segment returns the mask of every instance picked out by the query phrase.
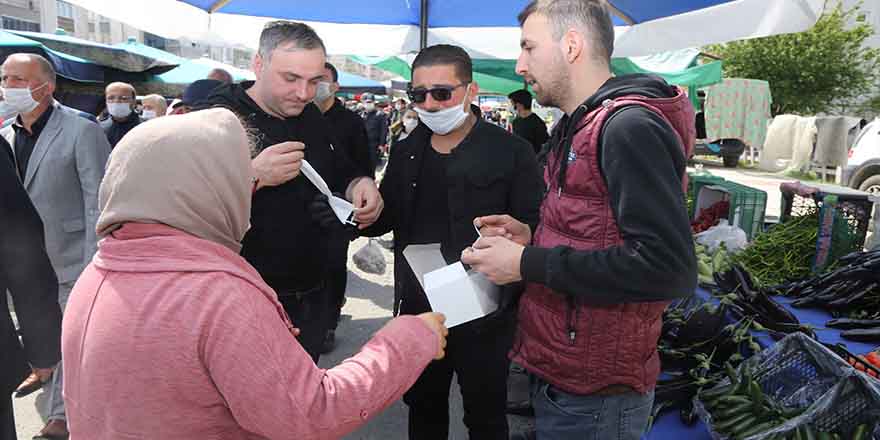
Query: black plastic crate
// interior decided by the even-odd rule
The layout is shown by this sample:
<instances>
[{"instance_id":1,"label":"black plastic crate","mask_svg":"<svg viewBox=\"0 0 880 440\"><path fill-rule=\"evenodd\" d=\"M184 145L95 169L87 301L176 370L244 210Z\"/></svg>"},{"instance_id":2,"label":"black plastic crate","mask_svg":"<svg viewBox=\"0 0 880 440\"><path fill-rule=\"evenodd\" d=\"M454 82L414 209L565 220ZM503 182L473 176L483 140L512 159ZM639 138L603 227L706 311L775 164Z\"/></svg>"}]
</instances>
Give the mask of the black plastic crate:
<instances>
[{"instance_id":1,"label":"black plastic crate","mask_svg":"<svg viewBox=\"0 0 880 440\"><path fill-rule=\"evenodd\" d=\"M750 436L748 440L759 440L771 438L778 434L790 434L800 426L809 426L818 431L829 432L835 431L849 433L862 423L871 424L875 439L880 429L876 427L880 416L880 382L856 371L829 348L801 333L794 333L779 341L774 345L746 360L739 368L750 368L754 372L754 379L760 386L765 396L786 408L805 410L802 414L768 431ZM695 397L694 402L697 413L707 426L713 439L721 440L730 438L714 430L714 420L699 398ZM725 379L717 386L724 386L730 382Z\"/></svg>"}]
</instances>

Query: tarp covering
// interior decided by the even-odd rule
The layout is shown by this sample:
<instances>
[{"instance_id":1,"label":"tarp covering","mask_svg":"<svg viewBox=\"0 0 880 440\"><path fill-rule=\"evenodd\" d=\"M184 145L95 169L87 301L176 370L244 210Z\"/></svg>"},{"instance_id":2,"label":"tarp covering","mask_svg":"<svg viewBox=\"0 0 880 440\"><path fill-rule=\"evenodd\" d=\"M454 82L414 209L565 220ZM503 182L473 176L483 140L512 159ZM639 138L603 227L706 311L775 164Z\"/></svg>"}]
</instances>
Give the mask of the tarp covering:
<instances>
[{"instance_id":1,"label":"tarp covering","mask_svg":"<svg viewBox=\"0 0 880 440\"><path fill-rule=\"evenodd\" d=\"M263 25L274 17L305 21L313 26L325 42L329 53L379 56L398 55L419 50L420 0L334 0L330 8L325 0L232 0L218 2L214 0L151 0L147 2L127 2L100 0L69 0L75 4L163 37L175 39L185 38L210 44L229 44L255 48ZM610 0L615 12L616 33L615 56L637 56L730 41L806 30L814 25L823 11L825 0ZM518 57L520 32L516 17L528 0L429 0L427 28L429 45L441 43L457 44L467 49L474 58L512 59ZM221 5L217 11L210 10L215 5Z\"/></svg>"},{"instance_id":2,"label":"tarp covering","mask_svg":"<svg viewBox=\"0 0 880 440\"><path fill-rule=\"evenodd\" d=\"M6 31L0 31L0 58L4 59L8 56L15 53L31 53L43 56L51 62L58 75L67 79L80 82L99 83L103 82L105 78L105 72L103 67L84 59L49 49L41 43Z\"/></svg>"},{"instance_id":3,"label":"tarp covering","mask_svg":"<svg viewBox=\"0 0 880 440\"><path fill-rule=\"evenodd\" d=\"M66 35L51 34L20 31L12 31L17 35L40 42L47 47L56 51L88 60L94 63L132 73L143 73L160 74L175 68L175 64L162 61L141 54L128 51L122 48L106 45L85 40Z\"/></svg>"},{"instance_id":4,"label":"tarp covering","mask_svg":"<svg viewBox=\"0 0 880 440\"><path fill-rule=\"evenodd\" d=\"M699 51L693 48L648 57L628 58L612 58L612 70L615 75L622 75L636 73L653 73L662 77L671 84L697 88L716 84L722 80L722 62L718 61L702 65L696 64ZM506 95L513 91L524 88L523 79L515 73L516 60L484 59L474 59L473 63L474 79L479 85L482 92ZM352 60L362 64L369 65L397 74L407 80L411 80L410 64L400 57L368 57L350 56Z\"/></svg>"}]
</instances>

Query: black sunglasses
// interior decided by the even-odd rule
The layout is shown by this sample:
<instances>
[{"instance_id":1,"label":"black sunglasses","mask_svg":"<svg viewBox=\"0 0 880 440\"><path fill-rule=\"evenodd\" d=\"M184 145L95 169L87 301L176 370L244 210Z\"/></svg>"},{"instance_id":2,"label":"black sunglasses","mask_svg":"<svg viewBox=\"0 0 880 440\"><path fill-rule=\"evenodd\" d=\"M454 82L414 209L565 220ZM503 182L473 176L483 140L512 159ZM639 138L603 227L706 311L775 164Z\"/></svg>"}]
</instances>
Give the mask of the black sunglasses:
<instances>
[{"instance_id":1,"label":"black sunglasses","mask_svg":"<svg viewBox=\"0 0 880 440\"><path fill-rule=\"evenodd\" d=\"M450 99L454 90L460 87L465 87L469 84L463 83L456 86L440 86L429 89L419 88L414 89L410 88L407 93L411 101L415 103L424 103L429 93L435 101L446 101Z\"/></svg>"}]
</instances>

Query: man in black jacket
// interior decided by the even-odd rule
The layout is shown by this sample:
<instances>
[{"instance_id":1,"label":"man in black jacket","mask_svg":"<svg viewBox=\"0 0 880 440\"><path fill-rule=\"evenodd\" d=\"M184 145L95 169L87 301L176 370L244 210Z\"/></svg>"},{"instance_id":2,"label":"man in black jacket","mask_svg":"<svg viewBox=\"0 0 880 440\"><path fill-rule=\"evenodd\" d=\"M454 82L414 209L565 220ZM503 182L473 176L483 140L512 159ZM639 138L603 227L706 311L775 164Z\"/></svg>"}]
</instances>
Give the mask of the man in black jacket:
<instances>
[{"instance_id":1,"label":"man in black jacket","mask_svg":"<svg viewBox=\"0 0 880 440\"><path fill-rule=\"evenodd\" d=\"M58 282L45 249L43 224L27 193L20 183L10 152L10 145L0 137L0 230L3 234L0 238L0 356L4 359L0 366L0 440L16 440L16 432L11 395L12 391L32 372L44 382L48 382L56 365L60 360L61 311L58 301ZM11 295L22 336L20 341L12 320L7 302L7 290Z\"/></svg>"},{"instance_id":2,"label":"man in black jacket","mask_svg":"<svg viewBox=\"0 0 880 440\"><path fill-rule=\"evenodd\" d=\"M257 81L222 86L204 102L203 106L225 106L237 113L248 127L259 154L252 161L256 177L250 228L243 241L242 255L257 269L265 281L274 289L294 324L301 330L299 341L316 362L328 327L329 303L324 281L328 240L332 234L309 216L308 207L320 192L300 171L304 159L321 175L333 192L343 194L355 206L354 219L363 227L372 224L381 212L383 204L374 181L356 169L341 148L334 148L329 125L313 101L319 84L324 79L325 48L319 36L306 24L276 20L266 25L260 37L260 47L253 66Z\"/></svg>"},{"instance_id":3,"label":"man in black jacket","mask_svg":"<svg viewBox=\"0 0 880 440\"><path fill-rule=\"evenodd\" d=\"M140 117L134 110L136 103L136 92L133 86L129 84L121 82L115 82L110 84L106 87L105 94L108 116L105 120L101 121L100 124L106 135L109 143L113 147L132 129L141 123Z\"/></svg>"},{"instance_id":4,"label":"man in black jacket","mask_svg":"<svg viewBox=\"0 0 880 440\"><path fill-rule=\"evenodd\" d=\"M375 103L374 96L368 92L361 95L361 100L364 105L364 112L363 116L367 132L369 151L374 169L379 166L379 148L387 144L388 130L388 119L384 112L377 109Z\"/></svg>"},{"instance_id":5,"label":"man in black jacket","mask_svg":"<svg viewBox=\"0 0 880 440\"><path fill-rule=\"evenodd\" d=\"M415 314L431 310L431 306L401 252L410 244L439 243L447 263L455 262L462 251L478 238L471 221L473 216L500 210L527 224L537 224L541 194L541 182L533 151L527 142L479 118L470 111L470 103L480 90L472 78L472 60L462 48L438 44L423 50L413 62L413 81L409 95L422 121L411 135L394 147L380 190L388 206L376 223L364 233L375 237L394 230L395 256L395 313ZM508 439L508 427L505 413L508 364L506 353L510 343L513 307L506 303L501 310L492 315L450 329L446 359L431 364L404 398L409 408L409 435L411 439L447 439L449 419L448 396L453 374L457 374L463 397L464 421L473 439Z\"/></svg>"},{"instance_id":6,"label":"man in black jacket","mask_svg":"<svg viewBox=\"0 0 880 440\"><path fill-rule=\"evenodd\" d=\"M344 151L363 175L373 175L374 168L371 162L364 122L360 116L346 108L335 96L339 89L337 69L331 64L325 62L324 77L318 86L315 102L332 128L332 135L335 140L334 146ZM344 233L335 235L330 239L326 280L330 303L331 314L322 350L323 354L332 351L335 345L335 334L344 300L347 281L347 263L350 238L349 234Z\"/></svg>"},{"instance_id":7,"label":"man in black jacket","mask_svg":"<svg viewBox=\"0 0 880 440\"><path fill-rule=\"evenodd\" d=\"M549 138L546 123L536 114L532 110L532 95L526 90L518 90L508 95L516 113L516 117L512 123L514 134L528 140L533 147L536 155L541 151L542 146L546 143Z\"/></svg>"}]
</instances>

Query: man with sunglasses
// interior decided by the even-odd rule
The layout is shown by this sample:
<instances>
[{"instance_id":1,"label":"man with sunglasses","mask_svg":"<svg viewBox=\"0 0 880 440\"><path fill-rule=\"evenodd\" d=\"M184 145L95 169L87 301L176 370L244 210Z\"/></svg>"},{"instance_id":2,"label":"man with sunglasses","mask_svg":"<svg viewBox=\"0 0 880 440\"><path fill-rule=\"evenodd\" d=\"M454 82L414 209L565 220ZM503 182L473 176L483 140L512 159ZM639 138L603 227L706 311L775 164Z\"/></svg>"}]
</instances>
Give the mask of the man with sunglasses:
<instances>
[{"instance_id":1,"label":"man with sunglasses","mask_svg":"<svg viewBox=\"0 0 880 440\"><path fill-rule=\"evenodd\" d=\"M440 243L443 255L449 264L457 261L461 252L479 237L471 222L475 216L502 211L527 224L537 224L542 185L532 147L525 141L481 119L471 111L471 102L480 90L473 80L471 59L463 49L448 45L437 45L422 50L413 62L409 96L422 123L405 139L394 146L380 190L387 207L373 226L365 230L365 235L378 236L393 230L395 246L395 313L417 314L431 309L425 294L401 252L410 244ZM414 439L447 439L449 430L449 391L453 374L457 375L463 398L465 424L472 439L508 439L508 427L505 412L506 407L508 362L506 354L512 338L515 286L503 297L508 301L494 314L450 329L446 359L432 363L405 396L404 401L409 407L409 438Z\"/></svg>"}]
</instances>

